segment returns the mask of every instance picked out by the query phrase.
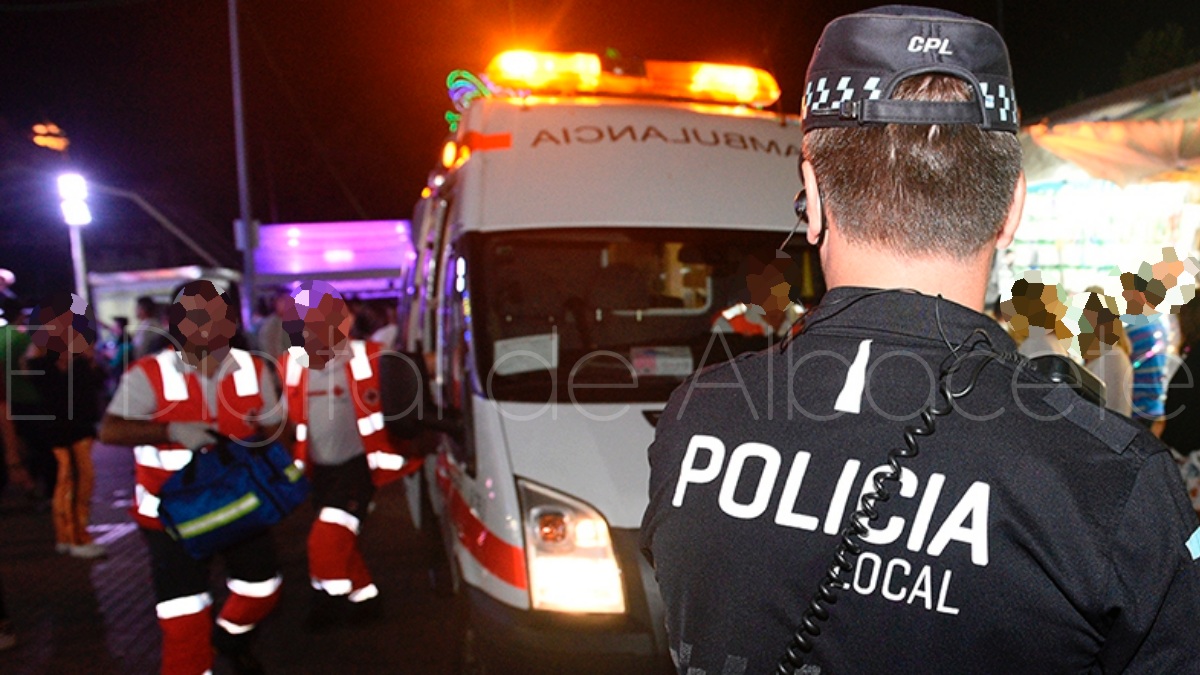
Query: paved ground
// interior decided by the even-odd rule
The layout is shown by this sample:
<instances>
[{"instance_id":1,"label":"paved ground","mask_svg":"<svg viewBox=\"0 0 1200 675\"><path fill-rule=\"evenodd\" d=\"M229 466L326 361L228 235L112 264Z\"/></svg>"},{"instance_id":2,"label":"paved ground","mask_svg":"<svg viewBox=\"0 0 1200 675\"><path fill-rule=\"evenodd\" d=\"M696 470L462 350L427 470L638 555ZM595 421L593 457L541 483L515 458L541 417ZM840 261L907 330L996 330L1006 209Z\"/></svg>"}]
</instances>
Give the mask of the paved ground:
<instances>
[{"instance_id":1,"label":"paved ground","mask_svg":"<svg viewBox=\"0 0 1200 675\"><path fill-rule=\"evenodd\" d=\"M94 536L110 551L107 558L95 561L80 560L54 553L50 514L11 494L0 505L0 566L9 612L22 643L0 654L0 672L4 675L52 675L77 673L125 675L157 672L160 646L145 547L127 513L133 481L130 450L96 444L94 451L97 473L93 520ZM302 629L308 594L304 544L313 513L304 506L275 532L284 578L283 594L277 610L262 626L256 651L270 673L400 673L447 675L453 672L456 652L450 601L432 593L427 580L428 551L409 521L401 485L395 484L380 491L377 510L367 522L363 536L364 553L385 601L383 619L365 627L343 628L313 636ZM220 593L219 570L214 565L213 593ZM218 661L216 675L230 672Z\"/></svg>"}]
</instances>

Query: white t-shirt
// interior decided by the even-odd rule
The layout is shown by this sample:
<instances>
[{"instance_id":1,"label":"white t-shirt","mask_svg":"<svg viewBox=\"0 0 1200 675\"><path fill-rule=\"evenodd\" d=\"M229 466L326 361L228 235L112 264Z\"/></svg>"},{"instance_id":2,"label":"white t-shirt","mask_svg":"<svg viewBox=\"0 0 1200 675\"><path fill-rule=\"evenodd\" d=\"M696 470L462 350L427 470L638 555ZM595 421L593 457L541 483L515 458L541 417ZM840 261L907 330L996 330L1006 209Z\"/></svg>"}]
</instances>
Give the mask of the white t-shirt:
<instances>
[{"instance_id":1,"label":"white t-shirt","mask_svg":"<svg viewBox=\"0 0 1200 675\"><path fill-rule=\"evenodd\" d=\"M1050 354L1057 354L1065 357L1069 355L1062 341L1057 338L1052 330L1048 330L1037 326L1030 326L1028 337L1018 346L1018 353L1028 357L1032 357Z\"/></svg>"},{"instance_id":2,"label":"white t-shirt","mask_svg":"<svg viewBox=\"0 0 1200 675\"><path fill-rule=\"evenodd\" d=\"M327 362L323 369L308 368L308 445L307 454L310 461L323 465L337 465L366 452L358 429L352 389L347 377L346 366L350 354L341 354Z\"/></svg>"},{"instance_id":3,"label":"white t-shirt","mask_svg":"<svg viewBox=\"0 0 1200 675\"><path fill-rule=\"evenodd\" d=\"M1130 359L1121 349L1103 345L1101 356L1086 364L1086 368L1105 384L1106 398L1106 408L1127 416L1132 415L1132 391L1134 374Z\"/></svg>"}]
</instances>

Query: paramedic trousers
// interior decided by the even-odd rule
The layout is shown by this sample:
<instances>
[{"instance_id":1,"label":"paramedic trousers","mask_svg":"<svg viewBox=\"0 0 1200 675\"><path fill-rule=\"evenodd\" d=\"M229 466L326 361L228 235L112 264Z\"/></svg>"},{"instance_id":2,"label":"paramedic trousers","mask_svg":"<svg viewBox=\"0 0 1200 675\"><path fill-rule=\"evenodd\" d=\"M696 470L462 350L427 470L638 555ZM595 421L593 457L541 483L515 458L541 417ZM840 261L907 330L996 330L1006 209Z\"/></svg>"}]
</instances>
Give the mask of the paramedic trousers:
<instances>
[{"instance_id":1,"label":"paramedic trousers","mask_svg":"<svg viewBox=\"0 0 1200 675\"><path fill-rule=\"evenodd\" d=\"M378 596L378 591L364 562L358 543L361 524L367 515L375 489L371 479L371 473L365 455L359 455L341 464L335 465L313 464L311 476L313 505L317 515L308 539L309 572L313 588L335 597L344 597L352 603L364 602Z\"/></svg>"},{"instance_id":2,"label":"paramedic trousers","mask_svg":"<svg viewBox=\"0 0 1200 675\"><path fill-rule=\"evenodd\" d=\"M237 644L244 646L255 626L270 613L278 600L281 581L270 531L265 531L225 549L220 553L228 576L227 586L229 594L216 621L218 634L213 636L211 612L212 597L209 593L209 561L193 559L180 544L163 531L141 528L150 553L158 619L162 635L162 675L198 675L211 671L213 662L213 641L228 645Z\"/></svg>"},{"instance_id":3,"label":"paramedic trousers","mask_svg":"<svg viewBox=\"0 0 1200 675\"><path fill-rule=\"evenodd\" d=\"M94 470L91 452L93 438L85 438L75 441L72 445L52 448L57 462L57 480L53 494L52 509L56 540L56 544L73 545L86 545L93 541L86 528L90 519L90 506L94 485Z\"/></svg>"}]
</instances>

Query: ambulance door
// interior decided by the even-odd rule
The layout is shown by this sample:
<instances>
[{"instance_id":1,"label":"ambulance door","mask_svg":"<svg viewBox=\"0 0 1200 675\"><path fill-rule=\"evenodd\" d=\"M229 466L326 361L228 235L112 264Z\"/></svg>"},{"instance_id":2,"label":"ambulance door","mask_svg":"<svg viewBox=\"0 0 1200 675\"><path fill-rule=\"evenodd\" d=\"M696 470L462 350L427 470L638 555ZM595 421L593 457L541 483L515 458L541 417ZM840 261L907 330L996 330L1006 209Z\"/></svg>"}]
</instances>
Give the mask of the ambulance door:
<instances>
[{"instance_id":1,"label":"ambulance door","mask_svg":"<svg viewBox=\"0 0 1200 675\"><path fill-rule=\"evenodd\" d=\"M470 297L468 283L468 259L465 247L450 243L445 248L441 265L442 271L437 343L439 351L438 358L439 388L434 394L444 409L458 414L464 423L464 431L459 438L447 438L450 458L467 476L474 477L476 470L476 458L473 434L472 405L474 386L472 348L467 339L472 334L470 323Z\"/></svg>"},{"instance_id":2,"label":"ambulance door","mask_svg":"<svg viewBox=\"0 0 1200 675\"><path fill-rule=\"evenodd\" d=\"M438 284L437 270L448 202L439 197L424 200L423 208L417 208L423 212L418 228L419 234L415 276L415 287L411 301L407 347L411 352L424 352L432 343Z\"/></svg>"}]
</instances>

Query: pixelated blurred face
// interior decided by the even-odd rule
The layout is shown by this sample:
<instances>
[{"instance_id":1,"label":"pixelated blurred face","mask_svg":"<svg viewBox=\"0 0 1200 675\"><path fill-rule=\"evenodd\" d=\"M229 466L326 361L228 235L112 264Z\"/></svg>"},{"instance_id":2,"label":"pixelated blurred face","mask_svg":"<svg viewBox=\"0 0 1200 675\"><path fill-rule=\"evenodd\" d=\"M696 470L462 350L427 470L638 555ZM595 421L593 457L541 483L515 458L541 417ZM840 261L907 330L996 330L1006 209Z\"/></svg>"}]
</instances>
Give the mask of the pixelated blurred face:
<instances>
[{"instance_id":1,"label":"pixelated blurred face","mask_svg":"<svg viewBox=\"0 0 1200 675\"><path fill-rule=\"evenodd\" d=\"M1166 289L1170 289L1177 285L1179 278L1185 270L1185 264L1181 261L1164 261L1152 265L1152 274L1154 278L1162 282Z\"/></svg>"},{"instance_id":2,"label":"pixelated blurred face","mask_svg":"<svg viewBox=\"0 0 1200 675\"><path fill-rule=\"evenodd\" d=\"M1060 318L1066 315L1067 307L1059 298L1057 287L1053 285L1046 285L1043 289L1040 297L1046 311L1056 317Z\"/></svg>"},{"instance_id":3,"label":"pixelated blurred face","mask_svg":"<svg viewBox=\"0 0 1200 675\"><path fill-rule=\"evenodd\" d=\"M1135 289L1127 289L1122 291L1122 297L1127 301L1127 314L1134 315L1141 314L1152 308L1148 304L1144 293Z\"/></svg>"},{"instance_id":4,"label":"pixelated blurred face","mask_svg":"<svg viewBox=\"0 0 1200 675\"><path fill-rule=\"evenodd\" d=\"M768 315L785 312L791 301L789 297L790 285L786 280L782 271L773 265L767 265L760 274L751 274L746 277L752 303L761 306Z\"/></svg>"},{"instance_id":5,"label":"pixelated blurred face","mask_svg":"<svg viewBox=\"0 0 1200 675\"><path fill-rule=\"evenodd\" d=\"M220 295L207 299L199 295L188 295L180 298L177 304L184 310L176 328L185 341L179 348L186 354L199 359L228 347L236 332L235 322L229 316L229 306Z\"/></svg>"},{"instance_id":6,"label":"pixelated blurred face","mask_svg":"<svg viewBox=\"0 0 1200 675\"><path fill-rule=\"evenodd\" d=\"M85 335L74 328L73 323L75 315L69 310L55 315L53 309L46 309L36 318L35 323L41 325L31 338L33 343L46 351L59 353L68 352L75 354L83 353L90 347Z\"/></svg>"},{"instance_id":7,"label":"pixelated blurred face","mask_svg":"<svg viewBox=\"0 0 1200 675\"><path fill-rule=\"evenodd\" d=\"M309 309L304 318L304 348L311 358L318 357L313 363L315 367L322 358L332 357L334 353L341 349L348 338L353 320L346 303L341 299L325 293L320 299L317 306Z\"/></svg>"},{"instance_id":8,"label":"pixelated blurred face","mask_svg":"<svg viewBox=\"0 0 1200 675\"><path fill-rule=\"evenodd\" d=\"M1103 329L1097 325L1099 320L1099 311L1084 308L1080 323L1082 332L1078 335L1081 354L1085 360L1089 361L1099 357L1101 353L1103 339L1097 332ZM1092 327L1090 329L1084 328L1084 326Z\"/></svg>"}]
</instances>

